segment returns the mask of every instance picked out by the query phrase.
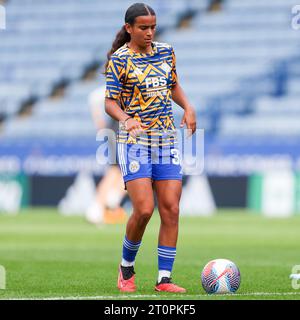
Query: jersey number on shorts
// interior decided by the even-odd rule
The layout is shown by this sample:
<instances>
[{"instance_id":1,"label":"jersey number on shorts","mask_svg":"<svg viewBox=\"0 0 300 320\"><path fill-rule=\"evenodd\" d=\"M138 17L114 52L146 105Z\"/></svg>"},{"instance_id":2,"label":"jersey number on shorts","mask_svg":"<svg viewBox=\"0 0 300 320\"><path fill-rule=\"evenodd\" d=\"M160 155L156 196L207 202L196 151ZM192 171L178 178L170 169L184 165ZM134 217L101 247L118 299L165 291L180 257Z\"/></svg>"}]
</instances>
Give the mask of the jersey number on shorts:
<instances>
[{"instance_id":1,"label":"jersey number on shorts","mask_svg":"<svg viewBox=\"0 0 300 320\"><path fill-rule=\"evenodd\" d=\"M173 149L172 148L171 153L174 157L172 159L172 163L176 165L179 165L180 163L179 153L178 149Z\"/></svg>"}]
</instances>

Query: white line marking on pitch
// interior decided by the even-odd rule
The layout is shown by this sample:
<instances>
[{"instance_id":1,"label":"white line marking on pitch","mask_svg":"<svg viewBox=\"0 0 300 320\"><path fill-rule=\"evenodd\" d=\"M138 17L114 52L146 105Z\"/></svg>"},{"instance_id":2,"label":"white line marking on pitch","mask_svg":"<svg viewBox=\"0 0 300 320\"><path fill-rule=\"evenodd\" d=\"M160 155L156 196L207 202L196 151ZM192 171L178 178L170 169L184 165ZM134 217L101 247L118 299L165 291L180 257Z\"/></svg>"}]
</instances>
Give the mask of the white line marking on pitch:
<instances>
[{"instance_id":1,"label":"white line marking on pitch","mask_svg":"<svg viewBox=\"0 0 300 320\"><path fill-rule=\"evenodd\" d=\"M154 295L156 294L150 295L121 295L99 296L80 296L58 297L44 297L38 298L40 297L32 298L7 298L7 300L81 300L88 299L88 300L92 299L97 300L124 299L147 298L181 298L179 297L185 298L218 297L225 297L248 296L285 296L300 295L300 292L281 292L283 293L277 292L255 292L253 293L229 294L220 294L210 295L206 294L184 295L179 295L175 294L171 295Z\"/></svg>"}]
</instances>

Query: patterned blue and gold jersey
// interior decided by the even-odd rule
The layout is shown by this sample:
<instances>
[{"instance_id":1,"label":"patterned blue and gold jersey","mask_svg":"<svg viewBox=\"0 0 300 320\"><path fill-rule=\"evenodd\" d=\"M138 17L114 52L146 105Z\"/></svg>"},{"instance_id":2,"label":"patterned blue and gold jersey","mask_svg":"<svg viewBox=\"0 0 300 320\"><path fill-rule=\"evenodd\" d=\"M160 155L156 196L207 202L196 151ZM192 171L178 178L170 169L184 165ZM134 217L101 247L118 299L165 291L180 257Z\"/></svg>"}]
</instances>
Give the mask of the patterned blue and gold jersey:
<instances>
[{"instance_id":1,"label":"patterned blue and gold jersey","mask_svg":"<svg viewBox=\"0 0 300 320\"><path fill-rule=\"evenodd\" d=\"M171 101L171 93L172 87L177 83L176 66L176 61L173 48L168 44L152 42L152 53L146 54L133 52L126 44L120 48L111 56L106 73L106 97L117 100L122 110L132 117L146 126L145 133L135 139L129 136L128 132L120 131L118 137L118 141L122 143L134 143L149 144L149 137L151 137L151 143L165 145L174 143L174 136L169 133L174 133L175 129Z\"/></svg>"}]
</instances>

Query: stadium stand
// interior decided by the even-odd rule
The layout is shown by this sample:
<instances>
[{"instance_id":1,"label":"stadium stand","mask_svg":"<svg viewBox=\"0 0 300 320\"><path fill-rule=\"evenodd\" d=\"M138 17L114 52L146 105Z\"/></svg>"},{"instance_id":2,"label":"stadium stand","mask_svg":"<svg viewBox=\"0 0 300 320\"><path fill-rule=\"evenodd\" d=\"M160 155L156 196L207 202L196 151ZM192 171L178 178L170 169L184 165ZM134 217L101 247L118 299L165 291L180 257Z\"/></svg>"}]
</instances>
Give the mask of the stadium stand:
<instances>
[{"instance_id":1,"label":"stadium stand","mask_svg":"<svg viewBox=\"0 0 300 320\"><path fill-rule=\"evenodd\" d=\"M5 122L3 135L6 139L10 137L31 136L46 136L51 133L64 136L68 131L67 126L61 126L62 115L68 116L70 128L78 135L89 132L91 136L95 135L94 128L90 126L89 111L86 107L87 95L100 84L98 78L87 85L79 81L89 69L103 63L114 36L123 24L123 13L132 1L115 1L104 6L102 1L93 0L86 3L77 0L59 1L40 1L32 6L32 1L23 1L13 0L7 5L8 23L8 32L3 32L0 48L0 87L1 91L0 100L1 111L3 115L8 116L16 114L28 100L36 103L32 116L25 118L16 118L12 117ZM159 32L175 27L183 17L193 11L206 9L206 0L200 5L195 1L154 1L148 1L158 12L160 23ZM64 84L68 84L70 88L62 101L45 101L55 88ZM44 113L38 109L49 111ZM102 73L99 68L98 74Z\"/></svg>"},{"instance_id":2,"label":"stadium stand","mask_svg":"<svg viewBox=\"0 0 300 320\"><path fill-rule=\"evenodd\" d=\"M7 29L1 32L0 53L0 111L3 116L13 115L19 111L23 104L29 101L35 102L50 95L57 86L80 80L88 69L103 62L107 51L115 34L122 25L124 12L131 2L119 0L103 4L103 1L93 0L86 2L76 0L58 1L50 1L44 0L36 2L28 0L12 0L7 3ZM187 14L191 10L202 6L196 5L197 1L191 1L188 6L186 2L178 1L159 1L151 0L150 4L157 8L161 20L159 32L176 26L181 16Z\"/></svg>"},{"instance_id":3,"label":"stadium stand","mask_svg":"<svg viewBox=\"0 0 300 320\"><path fill-rule=\"evenodd\" d=\"M295 1L241 1L232 0L225 2L223 10L203 15L198 14L193 21L192 28L174 33L170 31L164 34L164 38L173 43L176 49L178 60L178 71L183 85L199 111L199 120L209 118L210 122L202 122L203 127L206 123L210 123L212 127L206 127L207 130L218 130L218 136L242 134L260 135L272 133L275 129L273 123L281 122L281 128L287 128L280 133L297 133L292 115L290 121L282 121L275 116L260 127L260 114L256 113L256 104L261 104L260 99L265 99L266 96L272 97L276 102L278 96L286 96L286 102L290 103L287 108L293 108L295 101L292 97L299 94L299 80L297 80L299 69L299 37L297 32L293 32L290 25L291 17L291 8ZM240 124L249 123L247 127ZM293 62L293 67L289 65ZM273 117L270 113L268 117Z\"/></svg>"},{"instance_id":4,"label":"stadium stand","mask_svg":"<svg viewBox=\"0 0 300 320\"><path fill-rule=\"evenodd\" d=\"M174 46L177 56L177 68L181 83L197 110L199 118L198 127L206 129L206 143L223 144L267 143L265 137L269 135L284 136L297 136L300 130L295 115L299 114L300 76L299 33L291 28L291 7L295 4L295 0L253 1L226 0L219 10L207 11L209 1L152 1L146 1L157 10L159 24L158 41L168 42ZM27 141L30 145L34 139L44 139L45 145L55 143L77 145L80 140L87 141L94 149L95 133L87 106L87 96L94 89L104 83L101 66L115 34L122 24L123 13L131 2L120 0L106 3L104 7L102 1L92 0L87 3L78 0L54 1L42 0L34 3L29 0L12 0L7 3L8 29L1 33L0 54L0 99L1 113L7 117L2 126L0 144L12 144ZM14 117L28 100L35 102L29 116ZM59 98L48 98L58 86L65 86L64 95ZM182 113L180 108L174 108L177 123ZM85 77L90 70L95 70L96 78ZM260 137L254 141L253 136Z\"/></svg>"}]
</instances>

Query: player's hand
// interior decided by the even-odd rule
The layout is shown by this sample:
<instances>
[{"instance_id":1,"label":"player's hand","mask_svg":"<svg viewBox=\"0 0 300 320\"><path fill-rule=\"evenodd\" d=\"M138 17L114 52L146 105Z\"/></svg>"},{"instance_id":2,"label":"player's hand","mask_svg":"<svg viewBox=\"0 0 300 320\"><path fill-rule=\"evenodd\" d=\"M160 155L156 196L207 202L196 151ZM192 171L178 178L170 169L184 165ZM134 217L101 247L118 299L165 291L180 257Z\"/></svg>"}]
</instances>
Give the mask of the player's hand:
<instances>
[{"instance_id":1,"label":"player's hand","mask_svg":"<svg viewBox=\"0 0 300 320\"><path fill-rule=\"evenodd\" d=\"M191 131L192 132L187 135L190 136L196 131L196 114L194 109L191 105L190 107L186 108L182 119L181 122L180 127L183 128L185 124L188 130L189 128Z\"/></svg>"},{"instance_id":2,"label":"player's hand","mask_svg":"<svg viewBox=\"0 0 300 320\"><path fill-rule=\"evenodd\" d=\"M138 121L132 118L126 121L125 130L134 138L135 138L139 135L143 133L146 126L142 124Z\"/></svg>"}]
</instances>

